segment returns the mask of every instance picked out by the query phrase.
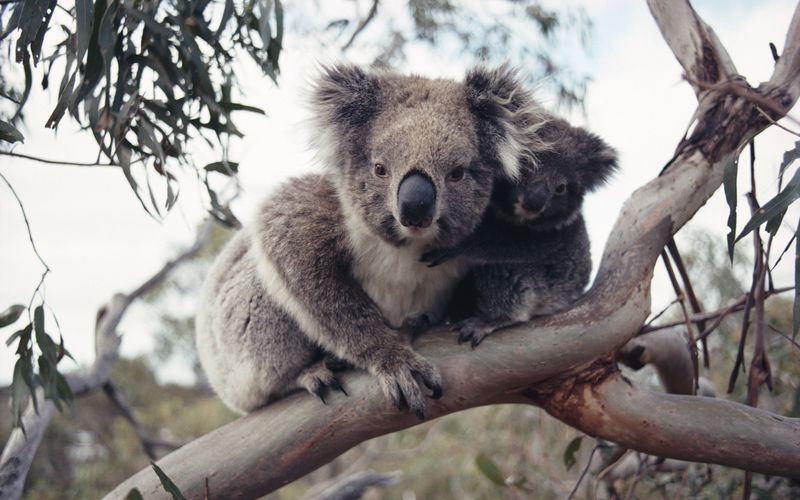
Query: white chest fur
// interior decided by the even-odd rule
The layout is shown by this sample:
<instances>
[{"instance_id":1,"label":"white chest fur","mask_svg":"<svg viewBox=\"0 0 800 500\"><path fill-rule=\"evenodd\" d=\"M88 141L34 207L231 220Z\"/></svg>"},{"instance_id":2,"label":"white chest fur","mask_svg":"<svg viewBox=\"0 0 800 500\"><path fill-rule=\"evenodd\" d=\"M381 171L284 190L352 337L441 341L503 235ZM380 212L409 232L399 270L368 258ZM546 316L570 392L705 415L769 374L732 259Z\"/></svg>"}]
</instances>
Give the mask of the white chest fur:
<instances>
[{"instance_id":1,"label":"white chest fur","mask_svg":"<svg viewBox=\"0 0 800 500\"><path fill-rule=\"evenodd\" d=\"M361 241L355 246L354 253L353 273L367 293L376 304L391 326L399 327L407 317L424 313L433 321L439 321L456 285L466 272L466 266L456 260L431 268L420 262L420 250L394 247L375 236L374 241Z\"/></svg>"},{"instance_id":2,"label":"white chest fur","mask_svg":"<svg viewBox=\"0 0 800 500\"><path fill-rule=\"evenodd\" d=\"M394 327L399 327L407 317L424 313L433 321L438 321L443 317L445 308L452 295L454 288L467 271L467 265L458 258L430 269L425 263L420 262L421 250L412 246L404 247L396 247L386 242L367 228L359 221L347 216L350 243L353 259L353 274L369 296L374 301L389 324Z\"/></svg>"}]
</instances>

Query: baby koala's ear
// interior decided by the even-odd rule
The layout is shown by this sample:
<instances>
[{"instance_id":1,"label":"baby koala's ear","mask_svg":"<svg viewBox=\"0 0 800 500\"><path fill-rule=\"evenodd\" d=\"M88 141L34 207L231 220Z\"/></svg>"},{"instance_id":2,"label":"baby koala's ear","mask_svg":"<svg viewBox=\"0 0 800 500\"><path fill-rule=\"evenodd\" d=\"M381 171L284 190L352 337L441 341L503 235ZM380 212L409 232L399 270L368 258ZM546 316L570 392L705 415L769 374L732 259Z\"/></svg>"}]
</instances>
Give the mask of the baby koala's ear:
<instances>
[{"instance_id":1,"label":"baby koala's ear","mask_svg":"<svg viewBox=\"0 0 800 500\"><path fill-rule=\"evenodd\" d=\"M502 166L504 176L514 180L518 177L520 169L520 159L525 155L535 164L535 154L545 146L536 133L539 126L544 122L544 115L541 108L525 85L518 70L506 64L492 69L479 66L469 71L464 81L467 102L470 109L477 119L479 136L483 149L496 158Z\"/></svg>"},{"instance_id":2,"label":"baby koala's ear","mask_svg":"<svg viewBox=\"0 0 800 500\"><path fill-rule=\"evenodd\" d=\"M608 181L618 168L618 160L616 151L598 136L581 127L576 127L561 119L553 118L546 123L540 130L540 136L550 147L549 154L562 158L561 163L567 167L575 169L586 192L594 191Z\"/></svg>"},{"instance_id":3,"label":"baby koala's ear","mask_svg":"<svg viewBox=\"0 0 800 500\"><path fill-rule=\"evenodd\" d=\"M366 122L378 112L380 99L380 80L378 76L370 74L355 66L345 65L337 65L330 67L323 67L322 72L316 81L312 93L312 106L320 126L333 126L337 128L346 128L358 126Z\"/></svg>"},{"instance_id":4,"label":"baby koala's ear","mask_svg":"<svg viewBox=\"0 0 800 500\"><path fill-rule=\"evenodd\" d=\"M618 158L616 150L610 146L598 136L582 128L578 128L576 133L578 148L576 152L578 161L578 172L581 178L584 189L588 192L594 191L606 183L618 169Z\"/></svg>"}]
</instances>

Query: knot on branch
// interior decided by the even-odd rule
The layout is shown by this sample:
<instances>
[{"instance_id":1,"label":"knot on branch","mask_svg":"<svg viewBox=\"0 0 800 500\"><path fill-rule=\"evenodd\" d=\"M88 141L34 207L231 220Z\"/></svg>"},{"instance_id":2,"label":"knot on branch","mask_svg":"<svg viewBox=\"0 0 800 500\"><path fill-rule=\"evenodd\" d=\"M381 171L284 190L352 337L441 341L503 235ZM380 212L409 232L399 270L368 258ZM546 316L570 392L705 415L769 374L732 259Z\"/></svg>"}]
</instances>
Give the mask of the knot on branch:
<instances>
[{"instance_id":1,"label":"knot on branch","mask_svg":"<svg viewBox=\"0 0 800 500\"><path fill-rule=\"evenodd\" d=\"M549 413L566 422L581 415L585 406L585 391L601 384L610 377L618 373L619 369L614 359L613 353L594 360L589 366L578 371L560 375L536 384L524 390L522 394L534 404L544 409Z\"/></svg>"}]
</instances>

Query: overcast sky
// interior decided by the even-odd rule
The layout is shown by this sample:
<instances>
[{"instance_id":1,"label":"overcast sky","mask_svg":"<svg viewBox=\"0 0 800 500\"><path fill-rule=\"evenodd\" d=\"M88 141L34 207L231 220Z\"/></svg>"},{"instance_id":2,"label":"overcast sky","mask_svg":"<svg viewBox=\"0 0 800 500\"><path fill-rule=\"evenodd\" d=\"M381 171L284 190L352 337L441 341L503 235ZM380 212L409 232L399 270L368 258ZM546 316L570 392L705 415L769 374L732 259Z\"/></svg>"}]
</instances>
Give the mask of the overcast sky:
<instances>
[{"instance_id":1,"label":"overcast sky","mask_svg":"<svg viewBox=\"0 0 800 500\"><path fill-rule=\"evenodd\" d=\"M81 365L93 360L93 331L95 312L115 292L132 290L193 238L195 227L204 215L198 188L187 178L177 206L162 224L145 215L118 169L49 166L0 156L0 171L9 179L24 202L39 251L52 269L46 288L47 302L58 316L68 347ZM584 6L594 23L591 54L570 53L568 63L592 76L586 102L586 116L574 112L569 118L601 135L621 153L621 171L610 185L587 200L585 210L596 261L623 202L632 191L659 173L687 126L695 107L694 96L642 1L618 0L602 2L566 2ZM241 113L236 124L246 137L235 146L233 158L239 160L244 195L235 208L244 221L250 220L255 205L278 181L316 168L306 145L304 94L320 62L347 60L362 63L369 57L369 37L380 38L382 26L378 23L364 32L367 48L342 55L337 46L320 47L319 41L296 38L288 25L279 89L256 70L244 68L240 76L249 103L266 108L269 117ZM791 0L694 1L696 9L718 34L741 74L753 85L768 78L773 66L767 43L774 42L781 49L794 6ZM0 307L27 301L41 274L41 267L32 252L19 209L5 186L0 184ZM34 88L27 110L26 142L14 151L45 157L91 162L97 153L94 140L65 118L57 134L42 127L55 102L55 95ZM468 62L444 50L412 45L404 69L429 76L461 78ZM792 135L773 129L759 137L757 151L762 200L772 194L782 153L794 143ZM152 323L141 310L135 310L122 325L124 355L148 352L152 346ZM689 225L724 239L727 206L718 192ZM0 344L0 384L9 382L15 356L4 343ZM654 285L654 311L671 300L670 292L659 272ZM789 258L778 273L780 285L792 283ZM177 368L166 375L173 380L186 380L188 375ZM198 164L216 160L214 156L198 154ZM746 192L749 180L740 174L740 193ZM3 340L14 330L3 329ZM747 212L741 211L740 220L747 220Z\"/></svg>"}]
</instances>

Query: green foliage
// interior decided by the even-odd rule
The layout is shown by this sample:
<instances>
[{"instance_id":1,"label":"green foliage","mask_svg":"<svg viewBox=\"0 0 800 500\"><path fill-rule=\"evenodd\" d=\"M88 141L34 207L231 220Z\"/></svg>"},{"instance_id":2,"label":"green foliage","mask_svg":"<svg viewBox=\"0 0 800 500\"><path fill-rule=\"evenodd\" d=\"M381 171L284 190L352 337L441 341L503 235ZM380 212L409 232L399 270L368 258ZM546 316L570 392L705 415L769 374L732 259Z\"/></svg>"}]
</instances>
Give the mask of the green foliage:
<instances>
[{"instance_id":1,"label":"green foliage","mask_svg":"<svg viewBox=\"0 0 800 500\"><path fill-rule=\"evenodd\" d=\"M736 179L737 175L735 163L725 168L724 180L725 192L729 207L728 225L730 229L728 236L728 250L732 261L735 243L752 232L760 230L761 226L766 224L765 229L773 237L777 232L789 207L800 197L800 169L795 170L794 174L787 184L772 198L762 205L751 217L734 241L731 236L735 234L736 214ZM794 317L791 337L795 338L800 330L800 237L800 221L793 237L797 240L795 252L795 299L793 308ZM781 180L789 167L800 158L800 141L797 141L792 149L785 151L779 169Z\"/></svg>"},{"instance_id":2,"label":"green foliage","mask_svg":"<svg viewBox=\"0 0 800 500\"><path fill-rule=\"evenodd\" d=\"M0 141L11 143L20 142L24 142L24 137L20 131L15 127L13 125L2 120L0 120Z\"/></svg>"},{"instance_id":3,"label":"green foliage","mask_svg":"<svg viewBox=\"0 0 800 500\"><path fill-rule=\"evenodd\" d=\"M506 484L502 473L496 463L489 457L481 453L476 456L475 463L481 473L493 483L500 486L506 486Z\"/></svg>"},{"instance_id":4,"label":"green foliage","mask_svg":"<svg viewBox=\"0 0 800 500\"><path fill-rule=\"evenodd\" d=\"M165 491L171 494L173 500L186 500L185 496L183 495L181 491L178 487L164 471L157 465L153 462L151 462L151 466L154 471L157 475Z\"/></svg>"},{"instance_id":5,"label":"green foliage","mask_svg":"<svg viewBox=\"0 0 800 500\"><path fill-rule=\"evenodd\" d=\"M563 458L563 462L565 466L568 471L574 466L577 460L576 454L580 449L582 442L583 436L579 436L572 439L566 447L564 453Z\"/></svg>"},{"instance_id":6,"label":"green foliage","mask_svg":"<svg viewBox=\"0 0 800 500\"><path fill-rule=\"evenodd\" d=\"M69 354L64 347L63 338L57 345L45 328L45 315L43 305L38 305L33 312L33 320L28 322L25 327L13 333L6 341L7 347L17 342L16 353L18 357L14 367L11 386L11 406L12 422L15 427L23 425L22 416L29 396L38 414L38 399L36 390L40 386L43 390L45 399L52 401L61 412L64 408L62 403L71 410L73 409L73 396L67 381L57 368L58 363ZM17 321L28 308L20 305L13 305L0 315L0 327L10 326ZM33 347L38 347L38 356ZM34 360L38 369L34 371Z\"/></svg>"},{"instance_id":7,"label":"green foliage","mask_svg":"<svg viewBox=\"0 0 800 500\"><path fill-rule=\"evenodd\" d=\"M145 210L156 218L175 204L178 192L175 170L178 166L195 168L187 152L189 140L200 138L222 149L223 161L227 161L227 144L231 136L242 136L232 120L232 112L241 111L264 113L259 108L233 101L233 90L237 84L233 63L237 52L246 52L273 81L277 79L283 39L283 7L280 0L225 1L221 14L210 0L143 3L121 2L117 0L77 0L68 21L57 23L59 30L51 30L56 1L24 0L7 4L0 12L9 19L0 35L0 43L16 32L15 60L25 69L25 90L18 104L18 114L23 108L33 83L30 66L43 62L43 87L47 88L54 65L63 66L63 76L58 87L59 98L45 126L55 128L67 112L93 134L102 154L112 162L120 165L126 179ZM148 181L146 188L137 183L135 171L146 177L151 170L163 179L167 199L159 201ZM47 54L42 53L44 36L51 31L63 33L63 39ZM0 140L22 140L21 134L8 123L0 122ZM224 221L235 224L225 211L212 206ZM207 176L201 175L201 179L212 192Z\"/></svg>"}]
</instances>

